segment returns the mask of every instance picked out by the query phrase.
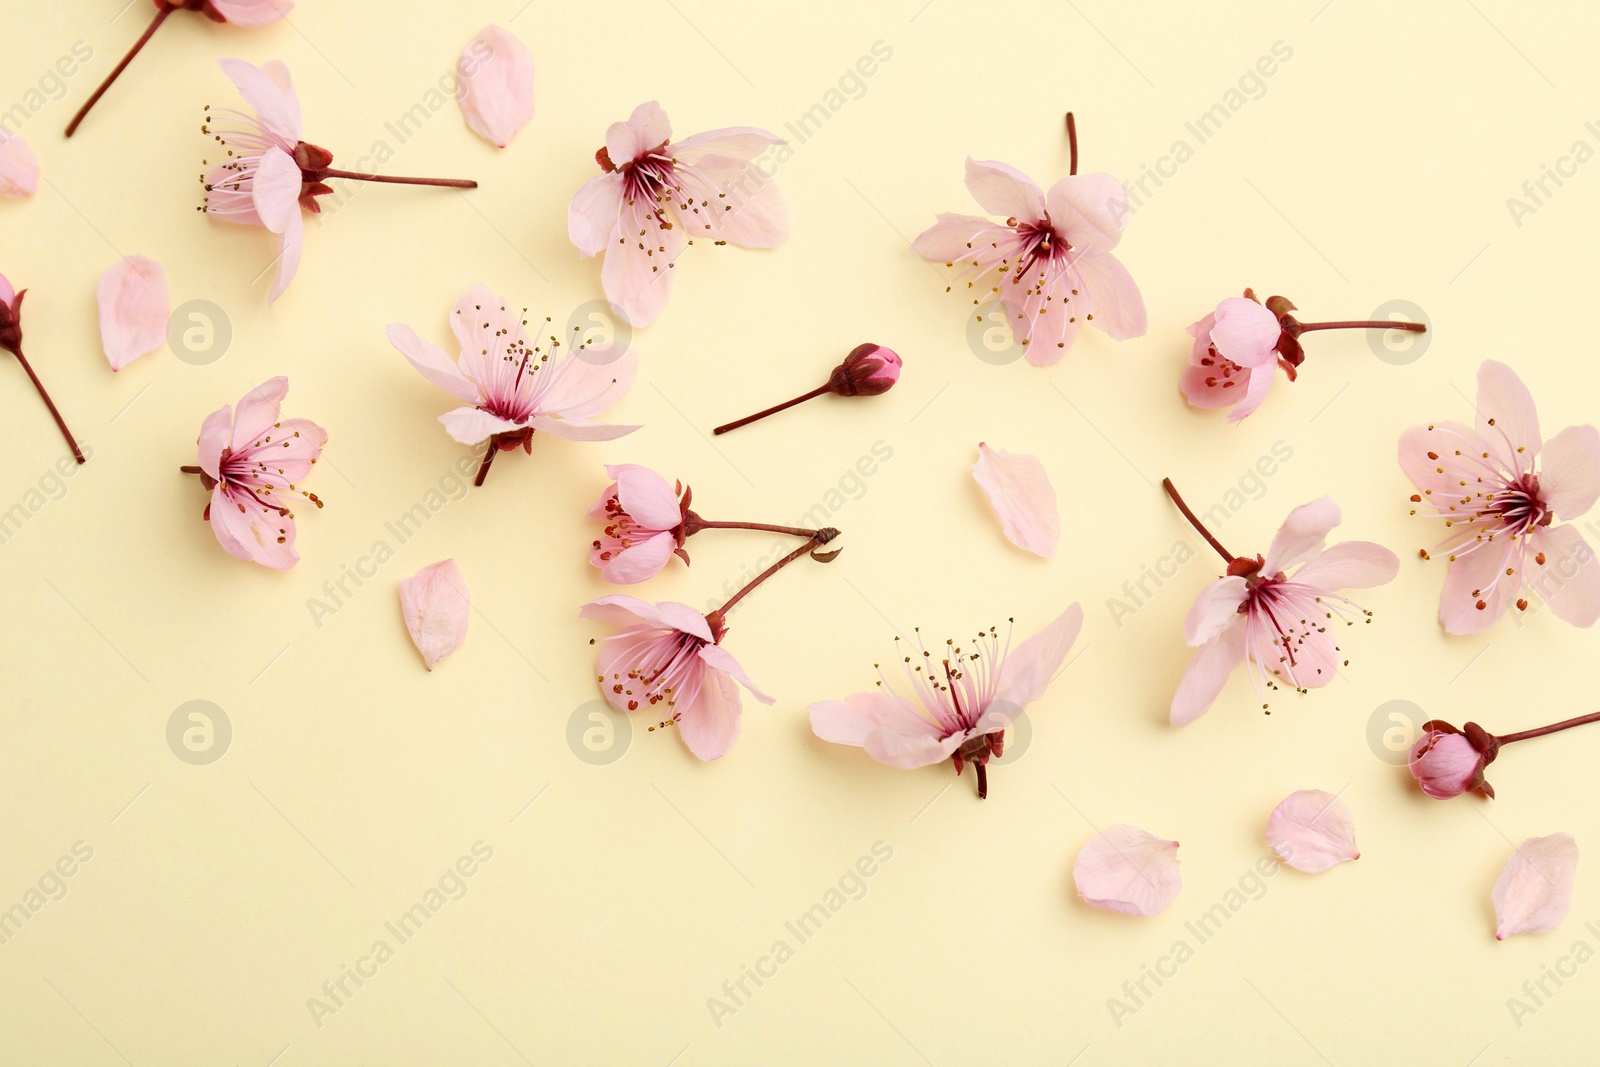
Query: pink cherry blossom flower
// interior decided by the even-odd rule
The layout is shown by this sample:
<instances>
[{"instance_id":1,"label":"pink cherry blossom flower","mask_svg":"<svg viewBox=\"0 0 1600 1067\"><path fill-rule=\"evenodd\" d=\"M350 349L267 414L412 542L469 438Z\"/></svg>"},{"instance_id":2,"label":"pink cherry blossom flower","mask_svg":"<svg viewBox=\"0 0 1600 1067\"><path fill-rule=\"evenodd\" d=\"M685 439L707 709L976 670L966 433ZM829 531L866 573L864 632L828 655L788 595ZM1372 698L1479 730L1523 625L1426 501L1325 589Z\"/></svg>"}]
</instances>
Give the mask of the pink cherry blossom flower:
<instances>
[{"instance_id":1,"label":"pink cherry blossom flower","mask_svg":"<svg viewBox=\"0 0 1600 1067\"><path fill-rule=\"evenodd\" d=\"M228 158L204 176L205 212L225 222L263 227L278 237L277 272L268 300L277 301L297 272L303 248L304 227L301 209L320 213L318 198L334 192L327 179L458 188L477 188L473 180L395 177L332 168L333 152L303 140L301 108L287 68L275 59L258 68L240 59L222 59L219 64L254 113L209 108L203 131L228 150Z\"/></svg>"},{"instance_id":2,"label":"pink cherry blossom flower","mask_svg":"<svg viewBox=\"0 0 1600 1067\"><path fill-rule=\"evenodd\" d=\"M674 555L690 563L684 544L687 538L707 529L762 531L798 536L824 546L839 535L834 528L812 529L758 523L706 520L689 508L692 492L679 482L669 485L664 477L649 469L635 464L607 465L607 474L615 480L590 509L589 516L606 522L601 534L591 542L590 565L600 569L605 579L616 584L636 584L656 575ZM819 560L832 559L834 554L814 554Z\"/></svg>"},{"instance_id":3,"label":"pink cherry blossom flower","mask_svg":"<svg viewBox=\"0 0 1600 1067\"><path fill-rule=\"evenodd\" d=\"M1515 603L1519 610L1527 610L1529 591L1543 599L1559 619L1586 628L1600 619L1600 559L1571 521L1588 512L1600 494L1600 434L1593 425L1570 426L1545 443L1541 437L1537 411L1528 390L1508 366L1488 360L1479 368L1476 427L1443 421L1409 429L1400 438L1399 463L1419 491L1410 500L1444 520L1448 534L1434 550L1447 552L1448 566L1438 613L1446 633L1464 634L1485 631Z\"/></svg>"},{"instance_id":4,"label":"pink cherry blossom flower","mask_svg":"<svg viewBox=\"0 0 1600 1067\"><path fill-rule=\"evenodd\" d=\"M465 48L458 63L458 100L468 127L497 147L505 148L518 131L530 121L534 110L534 70L531 56L519 38L496 24L482 29Z\"/></svg>"},{"instance_id":5,"label":"pink cherry blossom flower","mask_svg":"<svg viewBox=\"0 0 1600 1067\"><path fill-rule=\"evenodd\" d=\"M1162 839L1136 827L1120 824L1108 827L1081 849L1073 864L1074 884L1080 898L1093 907L1128 915L1153 916L1165 910L1180 892L1182 881L1177 856L1178 842Z\"/></svg>"},{"instance_id":6,"label":"pink cherry blossom flower","mask_svg":"<svg viewBox=\"0 0 1600 1067\"><path fill-rule=\"evenodd\" d=\"M323 503L316 495L297 488L316 462L327 439L326 431L308 419L280 419L280 407L289 385L281 375L251 390L231 409L226 405L206 417L197 440L199 465L180 468L185 473L198 475L211 497L203 513L222 547L236 558L279 570L291 568L300 558L295 548L296 526L287 495L299 495L321 509Z\"/></svg>"},{"instance_id":7,"label":"pink cherry blossom flower","mask_svg":"<svg viewBox=\"0 0 1600 1067\"><path fill-rule=\"evenodd\" d=\"M1004 734L1029 704L1039 699L1061 667L1082 626L1082 608L1074 602L1048 626L1012 650L1008 637L1003 644L994 628L976 635L970 647L949 642L937 656L920 645L914 654L900 654L913 695L905 696L890 686L880 670L878 688L835 701L818 702L809 706L811 729L822 740L863 748L876 762L903 769L915 769L950 760L959 776L967 762L974 764L979 798L987 797L987 762L1003 753Z\"/></svg>"},{"instance_id":8,"label":"pink cherry blossom flower","mask_svg":"<svg viewBox=\"0 0 1600 1067\"><path fill-rule=\"evenodd\" d=\"M1128 207L1122 184L1109 173L1078 174L1075 128L1069 114L1067 123L1072 155L1071 170L1046 193L1028 176L1003 162L966 160L966 185L981 207L1004 222L978 216L945 213L913 242L913 250L929 260L961 268L957 278L966 278L968 288L993 286L1029 362L1040 367L1058 362L1074 342L1081 326L1090 322L1117 341L1144 335L1147 327L1146 309L1135 281L1112 252L1120 241Z\"/></svg>"},{"instance_id":9,"label":"pink cherry blossom flower","mask_svg":"<svg viewBox=\"0 0 1600 1067\"><path fill-rule=\"evenodd\" d=\"M451 324L459 345L459 357L452 361L443 350L419 338L410 326L397 323L386 328L390 343L427 379L466 404L438 417L452 438L464 444L490 443L475 482L481 487L496 453L521 447L531 455L534 432L580 441L614 440L639 428L594 422L592 418L615 404L631 387L637 368L637 353L630 350L591 361L582 344L562 357L556 354L561 342L551 335L547 346L531 339L523 314L509 309L502 298L480 284L464 292L456 302Z\"/></svg>"},{"instance_id":10,"label":"pink cherry blossom flower","mask_svg":"<svg viewBox=\"0 0 1600 1067\"><path fill-rule=\"evenodd\" d=\"M1043 466L1035 456L993 449L980 441L978 459L971 467L972 474L989 501L1007 539L1017 546L1045 558L1054 557L1059 542L1060 524L1056 495Z\"/></svg>"},{"instance_id":11,"label":"pink cherry blossom flower","mask_svg":"<svg viewBox=\"0 0 1600 1067\"><path fill-rule=\"evenodd\" d=\"M0 351L8 352L17 359L53 418L79 465L86 463L86 458L59 411L22 350L23 335L20 320L20 310L27 290L17 291L5 276L0 275Z\"/></svg>"},{"instance_id":12,"label":"pink cherry blossom flower","mask_svg":"<svg viewBox=\"0 0 1600 1067\"><path fill-rule=\"evenodd\" d=\"M282 19L293 9L294 0L155 0L157 12L151 24L70 121L65 132L71 138L88 113L149 41L170 15L176 10L189 10L203 15L215 22L223 22L249 28L265 27Z\"/></svg>"},{"instance_id":13,"label":"pink cherry blossom flower","mask_svg":"<svg viewBox=\"0 0 1600 1067\"><path fill-rule=\"evenodd\" d=\"M719 435L757 421L814 398L830 393L842 397L875 396L885 393L898 381L902 367L901 358L891 349L872 343L865 343L855 347L830 374L828 380L821 385L792 399L715 428L712 433Z\"/></svg>"},{"instance_id":14,"label":"pink cherry blossom flower","mask_svg":"<svg viewBox=\"0 0 1600 1067\"><path fill-rule=\"evenodd\" d=\"M416 574L398 583L403 620L413 643L423 657L426 669L431 672L435 665L459 649L464 642L470 615L471 597L463 575L454 559L447 559L424 568Z\"/></svg>"},{"instance_id":15,"label":"pink cherry blossom flower","mask_svg":"<svg viewBox=\"0 0 1600 1067\"><path fill-rule=\"evenodd\" d=\"M36 193L39 176L39 164L36 156L29 145L18 135L0 126L0 195L12 198L30 197Z\"/></svg>"},{"instance_id":16,"label":"pink cherry blossom flower","mask_svg":"<svg viewBox=\"0 0 1600 1067\"><path fill-rule=\"evenodd\" d=\"M1563 731L1578 726L1600 721L1600 713L1592 713L1545 726L1499 736L1491 734L1476 723L1469 722L1460 730L1444 720L1431 720L1423 724L1422 733L1411 749L1408 766L1412 775L1426 794L1437 799L1450 799L1472 790L1492 799L1496 792L1484 778L1485 768L1496 759L1505 745Z\"/></svg>"},{"instance_id":17,"label":"pink cherry blossom flower","mask_svg":"<svg viewBox=\"0 0 1600 1067\"><path fill-rule=\"evenodd\" d=\"M103 350L114 372L165 344L171 310L167 278L162 264L143 256L121 258L103 274L97 288L97 301Z\"/></svg>"},{"instance_id":18,"label":"pink cherry blossom flower","mask_svg":"<svg viewBox=\"0 0 1600 1067\"><path fill-rule=\"evenodd\" d=\"M1370 621L1371 615L1338 591L1388 584L1398 572L1398 560L1391 551L1370 542L1345 542L1324 548L1326 535L1341 521L1339 508L1328 496L1292 510L1264 556L1234 557L1215 539L1182 500L1169 479L1162 485L1187 519L1227 562L1227 573L1202 591L1185 620L1186 641L1196 648L1170 705L1171 724L1182 727L1207 711L1234 669L1244 663L1257 696L1281 682L1302 692L1329 684L1341 663L1340 650L1328 628L1336 621L1354 626L1354 616Z\"/></svg>"},{"instance_id":19,"label":"pink cherry blossom flower","mask_svg":"<svg viewBox=\"0 0 1600 1067\"><path fill-rule=\"evenodd\" d=\"M1491 893L1497 921L1496 940L1527 933L1547 933L1556 930L1569 913L1579 851L1571 834L1557 833L1523 841L1507 862Z\"/></svg>"},{"instance_id":20,"label":"pink cherry blossom flower","mask_svg":"<svg viewBox=\"0 0 1600 1067\"><path fill-rule=\"evenodd\" d=\"M1336 795L1320 790L1301 790L1289 795L1274 809L1267 823L1266 838L1284 864L1313 875L1323 873L1341 863L1360 858L1354 838L1353 816L1347 804Z\"/></svg>"},{"instance_id":21,"label":"pink cherry blossom flower","mask_svg":"<svg viewBox=\"0 0 1600 1067\"><path fill-rule=\"evenodd\" d=\"M612 124L595 159L604 172L581 187L569 207L569 238L585 258L605 252L601 278L606 297L618 313L633 326L644 327L656 321L670 294L676 262L695 236L748 248L774 249L788 236L788 210L773 181L752 163L771 146L787 143L768 131L749 127L718 129L672 142L669 118L654 100L639 105L626 121Z\"/></svg>"},{"instance_id":22,"label":"pink cherry blossom flower","mask_svg":"<svg viewBox=\"0 0 1600 1067\"><path fill-rule=\"evenodd\" d=\"M1228 421L1239 422L1255 411L1265 398L1280 366L1293 383L1305 358L1298 336L1307 332L1342 329L1391 329L1415 333L1426 332L1425 324L1392 320L1301 323L1291 313L1297 307L1285 297L1272 295L1262 307L1252 289L1246 289L1242 298L1225 298L1212 313L1187 328L1194 340L1180 388L1190 405L1203 408L1231 407Z\"/></svg>"}]
</instances>

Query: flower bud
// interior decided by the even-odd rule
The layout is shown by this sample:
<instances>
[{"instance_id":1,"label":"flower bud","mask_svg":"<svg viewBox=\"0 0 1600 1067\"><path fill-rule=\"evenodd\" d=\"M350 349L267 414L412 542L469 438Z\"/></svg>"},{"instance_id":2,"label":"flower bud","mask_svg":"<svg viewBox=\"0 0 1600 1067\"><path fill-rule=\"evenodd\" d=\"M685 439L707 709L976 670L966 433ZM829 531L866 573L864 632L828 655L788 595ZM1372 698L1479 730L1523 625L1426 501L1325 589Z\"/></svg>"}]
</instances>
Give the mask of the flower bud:
<instances>
[{"instance_id":1,"label":"flower bud","mask_svg":"<svg viewBox=\"0 0 1600 1067\"><path fill-rule=\"evenodd\" d=\"M1475 723L1468 723L1464 732L1441 720L1424 723L1423 734L1411 749L1408 768L1426 794L1437 799L1448 799L1478 789L1492 798L1494 792L1483 776L1484 767L1496 757L1499 742Z\"/></svg>"},{"instance_id":2,"label":"flower bud","mask_svg":"<svg viewBox=\"0 0 1600 1067\"><path fill-rule=\"evenodd\" d=\"M871 343L865 343L854 348L831 374L828 383L829 392L842 396L870 396L882 394L890 389L898 379L902 365L900 357L890 349Z\"/></svg>"}]
</instances>

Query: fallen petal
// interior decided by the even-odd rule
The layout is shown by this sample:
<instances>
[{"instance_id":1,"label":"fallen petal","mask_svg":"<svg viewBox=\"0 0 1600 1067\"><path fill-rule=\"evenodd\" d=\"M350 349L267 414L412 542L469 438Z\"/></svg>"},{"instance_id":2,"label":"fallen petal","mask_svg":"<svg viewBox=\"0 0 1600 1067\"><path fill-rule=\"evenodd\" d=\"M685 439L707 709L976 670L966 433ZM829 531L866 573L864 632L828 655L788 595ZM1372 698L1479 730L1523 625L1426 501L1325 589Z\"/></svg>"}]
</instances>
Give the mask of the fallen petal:
<instances>
[{"instance_id":1,"label":"fallen petal","mask_svg":"<svg viewBox=\"0 0 1600 1067\"><path fill-rule=\"evenodd\" d=\"M470 593L454 559L448 559L424 568L412 577L398 582L403 618L414 644L422 655L428 670L459 648L464 641L470 612Z\"/></svg>"},{"instance_id":2,"label":"fallen petal","mask_svg":"<svg viewBox=\"0 0 1600 1067\"><path fill-rule=\"evenodd\" d=\"M167 279L161 264L142 256L129 256L120 260L103 274L98 284L97 295L102 346L114 372L165 344L170 313L170 299Z\"/></svg>"},{"instance_id":3,"label":"fallen petal","mask_svg":"<svg viewBox=\"0 0 1600 1067\"><path fill-rule=\"evenodd\" d=\"M0 195L16 198L32 196L36 192L39 176L39 166L37 158L28 144L19 136L0 127Z\"/></svg>"},{"instance_id":4,"label":"fallen petal","mask_svg":"<svg viewBox=\"0 0 1600 1067\"><path fill-rule=\"evenodd\" d=\"M459 84L458 99L468 126L482 137L501 148L505 148L513 136L531 120L534 104L532 58L526 47L511 32L491 24L481 30L465 48L458 63Z\"/></svg>"},{"instance_id":5,"label":"fallen petal","mask_svg":"<svg viewBox=\"0 0 1600 1067\"><path fill-rule=\"evenodd\" d=\"M1565 918L1570 908L1578 851L1573 837L1565 832L1524 840L1508 861L1491 892L1497 918L1496 940L1523 933L1546 933L1556 929Z\"/></svg>"},{"instance_id":6,"label":"fallen petal","mask_svg":"<svg viewBox=\"0 0 1600 1067\"><path fill-rule=\"evenodd\" d=\"M1035 456L994 449L980 442L980 456L971 469L974 477L988 498L1006 538L1019 547L1045 558L1053 558L1059 542L1060 528L1056 497L1044 467Z\"/></svg>"},{"instance_id":7,"label":"fallen petal","mask_svg":"<svg viewBox=\"0 0 1600 1067\"><path fill-rule=\"evenodd\" d=\"M1150 916L1160 913L1172 903L1181 888L1181 877L1177 855L1178 843L1158 838L1141 829L1126 825L1110 826L1084 846L1074 862L1073 877L1080 898L1095 907L1124 914Z\"/></svg>"},{"instance_id":8,"label":"fallen petal","mask_svg":"<svg viewBox=\"0 0 1600 1067\"><path fill-rule=\"evenodd\" d=\"M1320 790L1302 790L1291 794L1278 805L1269 817L1266 833L1267 839L1284 863L1298 870L1314 874L1322 873L1343 862L1359 858L1353 831L1353 816L1347 804L1337 796Z\"/></svg>"}]
</instances>

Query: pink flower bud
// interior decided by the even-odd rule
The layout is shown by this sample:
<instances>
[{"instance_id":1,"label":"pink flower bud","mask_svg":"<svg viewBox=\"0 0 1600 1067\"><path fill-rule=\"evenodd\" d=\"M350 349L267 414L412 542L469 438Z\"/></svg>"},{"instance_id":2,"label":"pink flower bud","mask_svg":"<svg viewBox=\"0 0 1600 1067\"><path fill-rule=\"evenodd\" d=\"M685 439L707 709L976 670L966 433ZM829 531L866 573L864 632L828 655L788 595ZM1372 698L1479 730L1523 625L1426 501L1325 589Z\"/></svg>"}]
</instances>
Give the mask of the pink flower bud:
<instances>
[{"instance_id":1,"label":"pink flower bud","mask_svg":"<svg viewBox=\"0 0 1600 1067\"><path fill-rule=\"evenodd\" d=\"M1470 722L1463 733L1447 723L1429 722L1410 752L1409 770L1426 794L1437 799L1450 799L1477 788L1492 797L1494 792L1483 779L1483 770L1495 756L1498 746L1493 737Z\"/></svg>"},{"instance_id":2,"label":"pink flower bud","mask_svg":"<svg viewBox=\"0 0 1600 1067\"><path fill-rule=\"evenodd\" d=\"M900 357L889 348L866 342L854 348L831 374L828 385L828 390L840 396L878 395L888 391L899 378L902 363Z\"/></svg>"}]
</instances>

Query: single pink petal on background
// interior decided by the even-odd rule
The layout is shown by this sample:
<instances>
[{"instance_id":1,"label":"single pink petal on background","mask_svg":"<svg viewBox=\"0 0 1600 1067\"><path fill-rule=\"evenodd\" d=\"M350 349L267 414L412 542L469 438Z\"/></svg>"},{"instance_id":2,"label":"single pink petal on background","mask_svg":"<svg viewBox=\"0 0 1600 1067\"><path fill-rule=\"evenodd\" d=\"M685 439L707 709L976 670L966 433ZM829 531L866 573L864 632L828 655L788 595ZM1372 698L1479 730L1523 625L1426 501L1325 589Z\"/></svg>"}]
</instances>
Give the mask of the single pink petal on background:
<instances>
[{"instance_id":1,"label":"single pink petal on background","mask_svg":"<svg viewBox=\"0 0 1600 1067\"><path fill-rule=\"evenodd\" d=\"M465 48L458 63L458 98L467 126L500 149L506 147L517 132L531 120L534 108L534 70L531 55L521 41L504 28L492 24L483 28Z\"/></svg>"},{"instance_id":2,"label":"single pink petal on background","mask_svg":"<svg viewBox=\"0 0 1600 1067\"><path fill-rule=\"evenodd\" d=\"M1360 854L1354 840L1353 817L1348 805L1336 795L1319 790L1301 790L1289 795L1273 811L1267 823L1266 838L1284 863L1305 873L1320 874L1343 862L1358 859Z\"/></svg>"},{"instance_id":3,"label":"single pink petal on background","mask_svg":"<svg viewBox=\"0 0 1600 1067\"><path fill-rule=\"evenodd\" d=\"M1073 879L1080 898L1095 907L1124 914L1150 916L1160 913L1172 903L1181 888L1181 877L1177 855L1178 843L1158 838L1139 828L1121 824L1108 827L1082 848L1074 862Z\"/></svg>"},{"instance_id":4,"label":"single pink petal on background","mask_svg":"<svg viewBox=\"0 0 1600 1067\"><path fill-rule=\"evenodd\" d=\"M102 275L97 290L100 330L103 349L113 371L119 371L125 366L165 344L171 308L168 282L161 264L142 256L123 257Z\"/></svg>"},{"instance_id":5,"label":"single pink petal on background","mask_svg":"<svg viewBox=\"0 0 1600 1067\"><path fill-rule=\"evenodd\" d=\"M458 649L464 641L470 614L470 595L463 577L454 559L447 559L424 568L415 575L398 583L403 619L414 644L422 655L428 670Z\"/></svg>"},{"instance_id":6,"label":"single pink petal on background","mask_svg":"<svg viewBox=\"0 0 1600 1067\"><path fill-rule=\"evenodd\" d=\"M974 477L986 495L1007 539L1019 547L1045 558L1054 557L1059 541L1060 527L1056 496L1043 465L1035 456L993 449L980 441L980 456L971 469Z\"/></svg>"},{"instance_id":7,"label":"single pink petal on background","mask_svg":"<svg viewBox=\"0 0 1600 1067\"><path fill-rule=\"evenodd\" d=\"M39 175L39 166L37 158L28 144L19 136L0 127L0 195L15 198L32 196L36 192Z\"/></svg>"},{"instance_id":8,"label":"single pink petal on background","mask_svg":"<svg viewBox=\"0 0 1600 1067\"><path fill-rule=\"evenodd\" d=\"M1569 912L1578 856L1577 845L1569 833L1525 839L1507 863L1491 892L1497 919L1496 940L1525 933L1546 933L1556 929Z\"/></svg>"}]
</instances>

